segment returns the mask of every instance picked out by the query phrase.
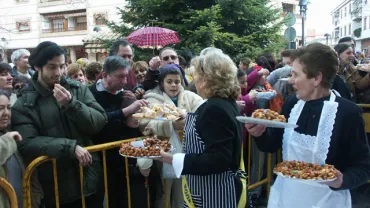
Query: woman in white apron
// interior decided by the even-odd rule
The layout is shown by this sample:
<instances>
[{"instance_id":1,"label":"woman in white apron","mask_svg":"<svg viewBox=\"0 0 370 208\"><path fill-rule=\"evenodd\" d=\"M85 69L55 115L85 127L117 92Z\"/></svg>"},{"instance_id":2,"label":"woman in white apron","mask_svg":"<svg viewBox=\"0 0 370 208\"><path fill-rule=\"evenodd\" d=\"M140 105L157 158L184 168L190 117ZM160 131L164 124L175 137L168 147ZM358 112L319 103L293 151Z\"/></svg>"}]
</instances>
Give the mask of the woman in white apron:
<instances>
[{"instance_id":1,"label":"woman in white apron","mask_svg":"<svg viewBox=\"0 0 370 208\"><path fill-rule=\"evenodd\" d=\"M282 147L284 161L296 160L320 164L332 164L340 171L336 180L325 184L301 181L289 179L278 176L271 190L268 207L273 208L351 208L351 198L349 190L366 183L370 175L370 161L369 148L363 122L361 109L351 102L334 94L330 89L338 67L338 57L328 46L318 43L314 43L297 50L293 55L292 75L290 82L296 90L296 96L289 97L283 107L282 114L288 118L288 123L299 125L296 129L288 128L284 130L272 128L266 130L266 126L250 124L245 125L250 134L254 136L260 151L273 152Z\"/></svg>"}]
</instances>

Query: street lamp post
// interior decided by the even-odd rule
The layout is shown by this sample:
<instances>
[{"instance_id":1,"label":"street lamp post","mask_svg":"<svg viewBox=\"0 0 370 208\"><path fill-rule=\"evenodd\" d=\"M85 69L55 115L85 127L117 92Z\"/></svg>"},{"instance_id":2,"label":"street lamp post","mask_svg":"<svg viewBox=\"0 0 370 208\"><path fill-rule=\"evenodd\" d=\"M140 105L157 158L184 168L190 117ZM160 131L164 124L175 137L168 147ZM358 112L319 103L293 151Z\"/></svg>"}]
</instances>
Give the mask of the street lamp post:
<instances>
[{"instance_id":1,"label":"street lamp post","mask_svg":"<svg viewBox=\"0 0 370 208\"><path fill-rule=\"evenodd\" d=\"M306 16L307 8L307 6L308 0L300 0L299 3L300 9L300 13L302 17L302 46L304 46L305 42L304 40L305 36L304 37L305 29L305 24L304 26Z\"/></svg>"}]
</instances>

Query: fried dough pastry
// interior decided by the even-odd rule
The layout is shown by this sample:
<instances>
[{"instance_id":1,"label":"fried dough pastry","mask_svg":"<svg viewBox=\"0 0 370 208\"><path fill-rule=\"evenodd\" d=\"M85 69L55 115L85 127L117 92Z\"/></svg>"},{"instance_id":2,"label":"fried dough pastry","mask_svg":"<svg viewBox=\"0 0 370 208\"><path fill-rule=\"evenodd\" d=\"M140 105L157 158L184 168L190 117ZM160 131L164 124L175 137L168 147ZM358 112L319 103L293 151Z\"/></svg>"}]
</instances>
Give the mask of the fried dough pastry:
<instances>
[{"instance_id":1,"label":"fried dough pastry","mask_svg":"<svg viewBox=\"0 0 370 208\"><path fill-rule=\"evenodd\" d=\"M287 176L291 178L294 178L306 180L326 180L335 179L337 176L338 170L332 165L327 165L329 164L322 165L292 160L294 161L285 161L279 164L274 168L274 172L277 173L281 173L285 176Z\"/></svg>"},{"instance_id":2,"label":"fried dough pastry","mask_svg":"<svg viewBox=\"0 0 370 208\"><path fill-rule=\"evenodd\" d=\"M148 138L143 140L144 146L144 148L138 148L131 145L131 142L126 142L122 143L119 152L124 155L128 156L139 157L160 156L160 151L162 148L165 152L169 152L171 149L171 145L169 141L167 140L161 140L156 137L158 136L153 136L152 138Z\"/></svg>"},{"instance_id":3,"label":"fried dough pastry","mask_svg":"<svg viewBox=\"0 0 370 208\"><path fill-rule=\"evenodd\" d=\"M286 119L284 115L281 115L278 113L269 109L258 109L253 112L252 117L255 118L269 120L281 122L286 122Z\"/></svg>"}]
</instances>

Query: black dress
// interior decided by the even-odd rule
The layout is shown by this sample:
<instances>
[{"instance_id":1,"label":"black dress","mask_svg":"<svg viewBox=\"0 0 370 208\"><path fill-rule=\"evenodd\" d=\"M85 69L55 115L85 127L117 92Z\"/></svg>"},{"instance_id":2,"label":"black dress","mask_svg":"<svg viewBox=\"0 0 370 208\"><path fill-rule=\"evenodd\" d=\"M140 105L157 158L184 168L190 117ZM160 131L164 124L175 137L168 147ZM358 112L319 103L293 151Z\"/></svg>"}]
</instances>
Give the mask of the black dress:
<instances>
[{"instance_id":1,"label":"black dress","mask_svg":"<svg viewBox=\"0 0 370 208\"><path fill-rule=\"evenodd\" d=\"M184 148L185 156L182 174L186 176L193 202L196 207L209 208L236 208L242 191L241 177L245 177L245 173L239 170L242 142L242 127L235 117L239 115L239 110L234 100L218 98L211 98L200 106L194 114L189 113L186 118L185 131ZM188 207L185 202L184 207Z\"/></svg>"}]
</instances>

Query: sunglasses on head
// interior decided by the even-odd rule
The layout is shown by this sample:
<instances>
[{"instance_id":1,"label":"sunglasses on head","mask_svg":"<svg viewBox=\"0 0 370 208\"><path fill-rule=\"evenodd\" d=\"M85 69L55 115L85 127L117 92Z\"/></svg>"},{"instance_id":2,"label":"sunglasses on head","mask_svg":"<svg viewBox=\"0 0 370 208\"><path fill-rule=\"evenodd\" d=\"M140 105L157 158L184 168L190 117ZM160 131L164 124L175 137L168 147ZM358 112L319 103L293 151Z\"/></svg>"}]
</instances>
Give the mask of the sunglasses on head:
<instances>
[{"instance_id":1,"label":"sunglasses on head","mask_svg":"<svg viewBox=\"0 0 370 208\"><path fill-rule=\"evenodd\" d=\"M166 56L162 58L164 61L168 61L171 57L171 60L176 60L178 57L174 55L170 55L172 56Z\"/></svg>"}]
</instances>

